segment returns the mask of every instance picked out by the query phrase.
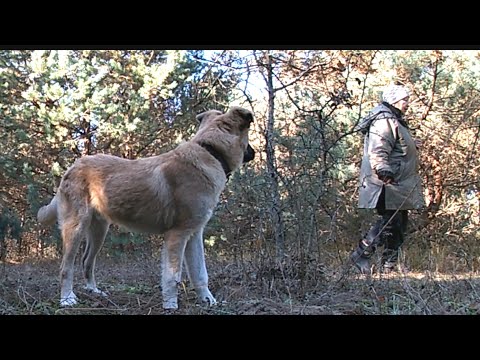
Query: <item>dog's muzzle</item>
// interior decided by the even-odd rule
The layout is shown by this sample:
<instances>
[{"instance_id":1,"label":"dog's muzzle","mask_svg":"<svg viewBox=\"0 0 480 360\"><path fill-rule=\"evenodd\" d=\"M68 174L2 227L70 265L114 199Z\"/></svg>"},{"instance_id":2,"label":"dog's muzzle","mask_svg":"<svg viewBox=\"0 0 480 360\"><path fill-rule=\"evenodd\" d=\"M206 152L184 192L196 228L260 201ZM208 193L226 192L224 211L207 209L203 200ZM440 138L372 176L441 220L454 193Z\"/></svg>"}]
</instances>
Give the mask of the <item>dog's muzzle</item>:
<instances>
[{"instance_id":1,"label":"dog's muzzle","mask_svg":"<svg viewBox=\"0 0 480 360\"><path fill-rule=\"evenodd\" d=\"M244 153L243 163L246 163L253 160L255 156L255 152L253 148L248 144L246 151Z\"/></svg>"}]
</instances>

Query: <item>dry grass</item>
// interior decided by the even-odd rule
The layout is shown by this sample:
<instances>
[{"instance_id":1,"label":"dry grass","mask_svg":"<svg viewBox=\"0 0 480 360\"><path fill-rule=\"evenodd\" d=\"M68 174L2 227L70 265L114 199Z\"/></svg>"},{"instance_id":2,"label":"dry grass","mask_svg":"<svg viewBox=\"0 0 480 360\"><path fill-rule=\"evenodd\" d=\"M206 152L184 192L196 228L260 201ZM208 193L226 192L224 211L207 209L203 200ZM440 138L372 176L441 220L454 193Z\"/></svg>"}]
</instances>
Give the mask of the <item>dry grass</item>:
<instances>
[{"instance_id":1,"label":"dry grass","mask_svg":"<svg viewBox=\"0 0 480 360\"><path fill-rule=\"evenodd\" d=\"M172 313L180 315L364 315L471 314L480 314L480 273L464 273L448 274L428 271L420 272L408 272L392 275L376 275L369 277L356 274L348 264L340 265L333 269L317 265L302 271L298 263L291 260L281 266L227 260L209 257L207 263L210 271L211 289L220 304L212 307L196 303L193 291L188 288L188 282L181 283L179 300L180 309ZM59 290L58 271L60 262L58 258L25 260L21 262L10 261L0 265L0 314L53 315L152 315L173 314L162 310L159 283L159 256L145 255L118 257L104 256L99 259L96 272L99 286L109 294L108 298L98 297L83 290L80 268L76 267L75 291L82 301L78 306L71 308L59 308L58 303Z\"/></svg>"}]
</instances>

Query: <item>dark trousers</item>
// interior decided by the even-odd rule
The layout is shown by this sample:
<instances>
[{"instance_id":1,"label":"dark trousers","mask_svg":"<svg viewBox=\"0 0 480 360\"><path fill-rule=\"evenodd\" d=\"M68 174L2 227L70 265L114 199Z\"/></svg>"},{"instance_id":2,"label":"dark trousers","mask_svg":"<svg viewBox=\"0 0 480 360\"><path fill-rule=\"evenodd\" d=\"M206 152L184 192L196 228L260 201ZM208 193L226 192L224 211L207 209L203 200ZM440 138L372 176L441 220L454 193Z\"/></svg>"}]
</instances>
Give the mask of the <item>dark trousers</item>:
<instances>
[{"instance_id":1,"label":"dark trousers","mask_svg":"<svg viewBox=\"0 0 480 360\"><path fill-rule=\"evenodd\" d=\"M404 241L408 222L408 210L385 210L385 189L383 189L376 206L377 212L380 217L370 229L364 238L360 241L360 246L364 251L365 256L369 256L374 253L378 246L384 246L382 257L383 262L389 261L396 262L398 255L398 250Z\"/></svg>"}]
</instances>

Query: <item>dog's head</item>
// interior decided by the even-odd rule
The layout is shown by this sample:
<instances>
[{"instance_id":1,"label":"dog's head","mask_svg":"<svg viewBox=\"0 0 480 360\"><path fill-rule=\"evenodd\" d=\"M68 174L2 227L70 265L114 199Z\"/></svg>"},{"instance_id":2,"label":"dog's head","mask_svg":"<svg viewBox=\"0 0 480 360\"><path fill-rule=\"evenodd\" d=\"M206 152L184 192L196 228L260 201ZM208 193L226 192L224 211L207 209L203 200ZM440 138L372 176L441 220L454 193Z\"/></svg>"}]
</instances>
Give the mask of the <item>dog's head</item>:
<instances>
[{"instance_id":1,"label":"dog's head","mask_svg":"<svg viewBox=\"0 0 480 360\"><path fill-rule=\"evenodd\" d=\"M250 125L253 121L253 115L251 111L237 106L233 106L225 113L215 110L210 110L197 115L195 119L200 123L197 133L194 138L197 142L210 145L216 151L224 157L232 171L240 167L242 163L248 162L254 159L255 152L248 142L248 138Z\"/></svg>"}]
</instances>

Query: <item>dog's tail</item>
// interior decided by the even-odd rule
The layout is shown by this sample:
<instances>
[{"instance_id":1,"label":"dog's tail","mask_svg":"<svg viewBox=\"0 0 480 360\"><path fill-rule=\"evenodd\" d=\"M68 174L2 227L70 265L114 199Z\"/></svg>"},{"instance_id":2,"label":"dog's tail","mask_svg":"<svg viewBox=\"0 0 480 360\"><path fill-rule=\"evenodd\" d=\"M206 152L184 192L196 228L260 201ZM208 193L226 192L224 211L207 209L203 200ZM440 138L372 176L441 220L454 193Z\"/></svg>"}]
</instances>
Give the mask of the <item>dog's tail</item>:
<instances>
[{"instance_id":1,"label":"dog's tail","mask_svg":"<svg viewBox=\"0 0 480 360\"><path fill-rule=\"evenodd\" d=\"M39 210L37 214L37 221L43 225L53 225L57 219L57 197L55 196L48 205L42 206Z\"/></svg>"}]
</instances>

